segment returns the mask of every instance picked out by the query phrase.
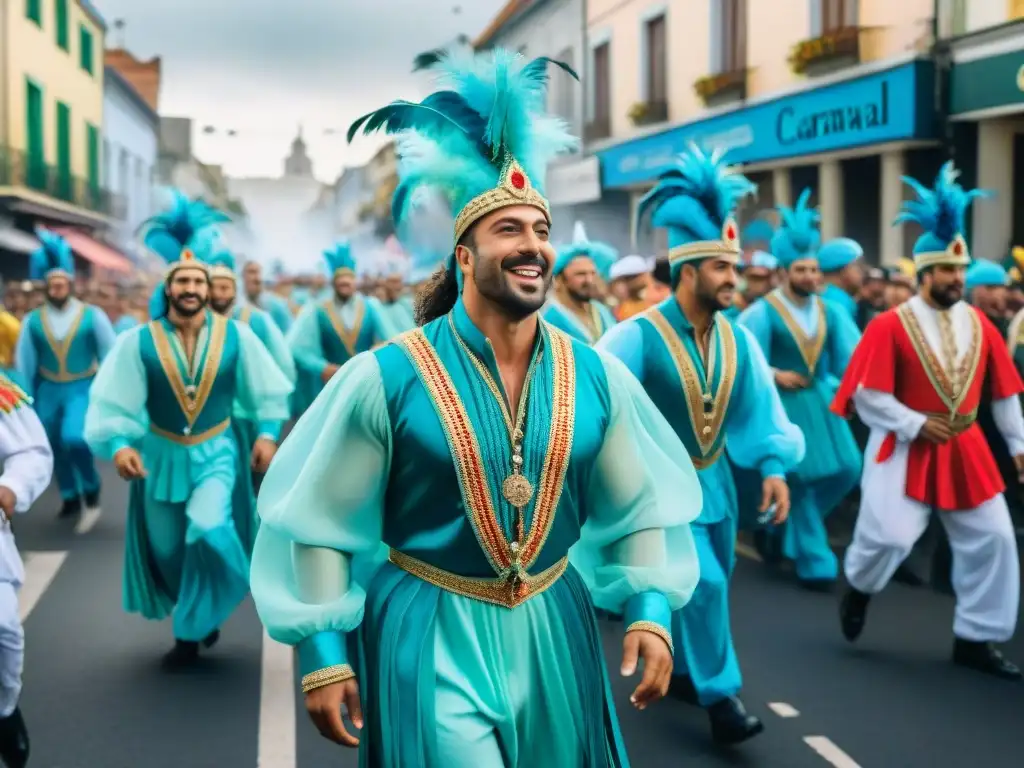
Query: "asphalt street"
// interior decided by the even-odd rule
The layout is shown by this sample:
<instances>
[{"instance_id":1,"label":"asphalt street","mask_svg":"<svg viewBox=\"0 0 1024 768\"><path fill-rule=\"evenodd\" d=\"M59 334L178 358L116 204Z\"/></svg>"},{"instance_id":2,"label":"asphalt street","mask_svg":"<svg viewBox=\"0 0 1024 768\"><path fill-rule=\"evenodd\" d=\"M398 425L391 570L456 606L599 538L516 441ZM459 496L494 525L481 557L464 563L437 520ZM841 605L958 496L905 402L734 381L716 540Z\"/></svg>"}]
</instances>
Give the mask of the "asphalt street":
<instances>
[{"instance_id":1,"label":"asphalt street","mask_svg":"<svg viewBox=\"0 0 1024 768\"><path fill-rule=\"evenodd\" d=\"M15 528L29 575L21 597L26 621L27 656L22 707L33 738L32 768L356 768L356 755L321 739L305 716L289 649L265 640L252 604L247 602L223 629L221 642L194 673L172 675L161 672L158 661L171 644L170 623L156 624L126 615L121 608L121 573L126 489L107 466L104 511L98 520L61 521L56 518L58 499L52 489ZM800 768L935 768L967 766L998 768L1024 765L1024 686L988 679L949 665L952 599L924 590L895 585L873 604L866 633L854 648L840 638L835 596L802 592L784 576L767 574L757 562L740 557L733 589L733 626L746 679L744 698L750 710L765 720L766 733L739 748L724 750L712 746L702 711L670 699L640 714L628 706L629 685L615 673L617 702L633 766ZM618 669L621 625L605 625L606 654L614 671ZM1024 641L1018 638L1005 649L1012 658L1024 663Z\"/></svg>"}]
</instances>

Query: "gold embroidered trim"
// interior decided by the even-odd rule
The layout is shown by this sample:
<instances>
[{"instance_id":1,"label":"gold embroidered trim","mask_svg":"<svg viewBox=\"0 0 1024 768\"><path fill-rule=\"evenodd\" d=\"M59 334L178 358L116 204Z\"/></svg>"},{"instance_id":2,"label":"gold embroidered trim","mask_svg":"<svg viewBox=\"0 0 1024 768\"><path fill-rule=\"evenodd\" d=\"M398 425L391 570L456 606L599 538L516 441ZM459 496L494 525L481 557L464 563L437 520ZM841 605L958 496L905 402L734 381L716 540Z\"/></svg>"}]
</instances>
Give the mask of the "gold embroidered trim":
<instances>
[{"instance_id":1,"label":"gold embroidered trim","mask_svg":"<svg viewBox=\"0 0 1024 768\"><path fill-rule=\"evenodd\" d=\"M553 565L535 576L524 575L522 581L517 583L503 578L473 578L454 574L392 549L389 554L390 562L410 574L451 593L510 609L518 606L549 588L562 576L568 565L568 557L563 557Z\"/></svg>"},{"instance_id":2,"label":"gold embroidered trim","mask_svg":"<svg viewBox=\"0 0 1024 768\"><path fill-rule=\"evenodd\" d=\"M365 315L365 301L358 299L355 318L352 328L346 328L339 315L335 310L333 298L323 302L322 307L326 313L336 333L351 358L357 354L356 348Z\"/></svg>"},{"instance_id":3,"label":"gold embroidered trim","mask_svg":"<svg viewBox=\"0 0 1024 768\"><path fill-rule=\"evenodd\" d=\"M794 340L811 377L813 377L822 354L827 335L827 317L823 300L819 297L813 298L817 306L818 322L817 330L813 338L809 338L781 298L773 292L763 297L779 314L787 330Z\"/></svg>"},{"instance_id":4,"label":"gold embroidered trim","mask_svg":"<svg viewBox=\"0 0 1024 768\"><path fill-rule=\"evenodd\" d=\"M714 387L715 362L719 356L722 361L722 371L717 391L712 391L712 410L710 414L705 413L701 375L678 334L661 311L654 307L643 315L657 331L672 360L685 395L684 400L695 440L701 455L692 458L696 467L698 461L704 462L707 467L717 459L718 450L713 451L726 417L737 372L737 350L734 332L729 322L715 314L715 333L710 341L709 348L713 353L716 342L721 346L721 355L709 353L709 368L707 378L709 391Z\"/></svg>"},{"instance_id":5,"label":"gold embroidered trim","mask_svg":"<svg viewBox=\"0 0 1024 768\"><path fill-rule=\"evenodd\" d=\"M691 457L692 463L695 469L702 470L712 466L721 456L725 445L720 445L710 456L702 457Z\"/></svg>"},{"instance_id":6,"label":"gold embroidered trim","mask_svg":"<svg viewBox=\"0 0 1024 768\"><path fill-rule=\"evenodd\" d=\"M930 383L951 414L956 414L969 392L980 363L982 343L982 331L980 319L974 311L970 309L971 325L971 340L966 354L956 368L956 381L950 381L941 362L935 354L927 340L915 314L908 304L903 304L897 309L897 314L925 371Z\"/></svg>"},{"instance_id":7,"label":"gold embroidered trim","mask_svg":"<svg viewBox=\"0 0 1024 768\"><path fill-rule=\"evenodd\" d=\"M302 693L306 694L315 689L342 682L355 678L355 673L352 667L346 663L341 665L335 665L321 669L303 676L301 680Z\"/></svg>"},{"instance_id":8,"label":"gold embroidered trim","mask_svg":"<svg viewBox=\"0 0 1024 768\"><path fill-rule=\"evenodd\" d=\"M629 625L626 629L627 634L634 631L642 631L654 634L661 638L668 646L670 653L674 654L674 648L671 633L662 626L656 622L646 621L636 621Z\"/></svg>"},{"instance_id":9,"label":"gold embroidered trim","mask_svg":"<svg viewBox=\"0 0 1024 768\"><path fill-rule=\"evenodd\" d=\"M184 379L177 360L173 352L170 339L160 321L150 321L149 327L162 369L190 429L202 411L208 399L219 371L228 325L227 319L212 313L206 348L206 353L194 400L187 394Z\"/></svg>"},{"instance_id":10,"label":"gold embroidered trim","mask_svg":"<svg viewBox=\"0 0 1024 768\"><path fill-rule=\"evenodd\" d=\"M94 375L98 367L95 359L86 371L75 374L68 373L67 360L71 346L84 319L88 306L81 304L77 315L72 322L65 336L58 341L52 331L48 315L48 306L44 304L40 310L40 319L46 341L58 364L58 371L55 372L40 366L38 370L40 377L48 381L59 383L68 383L85 379Z\"/></svg>"},{"instance_id":11,"label":"gold embroidered trim","mask_svg":"<svg viewBox=\"0 0 1024 768\"><path fill-rule=\"evenodd\" d=\"M251 307L247 306L243 306L240 310L238 320L242 323L248 325L250 324L252 312Z\"/></svg>"},{"instance_id":12,"label":"gold embroidered trim","mask_svg":"<svg viewBox=\"0 0 1024 768\"><path fill-rule=\"evenodd\" d=\"M231 419L229 418L216 425L200 433L184 435L168 431L154 425L150 424L150 430L153 434L183 446L195 446L215 437L225 432L230 425Z\"/></svg>"},{"instance_id":13,"label":"gold embroidered trim","mask_svg":"<svg viewBox=\"0 0 1024 768\"><path fill-rule=\"evenodd\" d=\"M472 224L481 218L501 208L518 205L530 205L541 210L550 224L551 219L548 201L536 190L525 171L514 159L510 159L505 165L500 176L498 185L494 188L486 190L469 201L457 215L454 226L455 242L459 241Z\"/></svg>"}]
</instances>

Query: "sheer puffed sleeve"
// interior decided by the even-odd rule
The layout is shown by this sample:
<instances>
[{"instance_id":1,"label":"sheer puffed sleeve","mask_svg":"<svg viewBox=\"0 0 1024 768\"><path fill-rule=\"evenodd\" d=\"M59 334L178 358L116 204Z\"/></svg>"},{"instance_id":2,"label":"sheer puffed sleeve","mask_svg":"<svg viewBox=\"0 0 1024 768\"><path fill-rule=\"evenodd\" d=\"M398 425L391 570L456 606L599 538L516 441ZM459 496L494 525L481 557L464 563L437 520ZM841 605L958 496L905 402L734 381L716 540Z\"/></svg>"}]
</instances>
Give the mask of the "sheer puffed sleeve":
<instances>
[{"instance_id":1,"label":"sheer puffed sleeve","mask_svg":"<svg viewBox=\"0 0 1024 768\"><path fill-rule=\"evenodd\" d=\"M126 447L136 447L149 430L149 418L146 408L147 396L147 378L140 351L140 338L146 326L140 326L118 336L102 363L90 387L85 423L84 437L95 455L102 460L110 461L118 451Z\"/></svg>"},{"instance_id":2,"label":"sheer puffed sleeve","mask_svg":"<svg viewBox=\"0 0 1024 768\"><path fill-rule=\"evenodd\" d=\"M107 314L102 309L90 305L89 310L91 314L97 352L97 357L101 363L112 348L118 335L115 330Z\"/></svg>"},{"instance_id":3,"label":"sheer puffed sleeve","mask_svg":"<svg viewBox=\"0 0 1024 768\"><path fill-rule=\"evenodd\" d=\"M288 346L292 350L297 367L303 372L319 379L327 364L322 345L318 316L319 308L317 304L311 303L304 306L286 336Z\"/></svg>"},{"instance_id":4,"label":"sheer puffed sleeve","mask_svg":"<svg viewBox=\"0 0 1024 768\"><path fill-rule=\"evenodd\" d=\"M643 383L645 375L643 333L638 321L634 320L629 320L612 326L595 345L596 348L620 360L636 379Z\"/></svg>"},{"instance_id":5,"label":"sheer puffed sleeve","mask_svg":"<svg viewBox=\"0 0 1024 768\"><path fill-rule=\"evenodd\" d=\"M642 629L659 633L671 647L671 611L681 608L689 599L699 580L698 559L689 526L702 510L702 490L686 449L629 370L616 358L602 354L611 400L610 421L592 475L584 506L586 518L579 543L573 549L573 561L592 590L596 606L625 616L627 630Z\"/></svg>"},{"instance_id":6,"label":"sheer puffed sleeve","mask_svg":"<svg viewBox=\"0 0 1024 768\"><path fill-rule=\"evenodd\" d=\"M289 398L294 387L293 382L282 372L265 346L248 326L231 320L238 333L239 349L236 380L238 384L234 413L241 418L258 423L260 435L276 441L280 434L281 426L290 416Z\"/></svg>"},{"instance_id":7,"label":"sheer puffed sleeve","mask_svg":"<svg viewBox=\"0 0 1024 768\"><path fill-rule=\"evenodd\" d=\"M732 395L726 428L726 445L729 456L737 465L747 469L760 470L762 477L783 476L801 463L805 453L805 441L802 431L788 418L776 388L771 370L754 334L745 327L737 324L735 328L738 335L743 334L747 355L747 364L738 377L737 386Z\"/></svg>"},{"instance_id":8,"label":"sheer puffed sleeve","mask_svg":"<svg viewBox=\"0 0 1024 768\"><path fill-rule=\"evenodd\" d=\"M391 456L390 427L380 369L374 354L366 353L357 356L339 370L283 443L263 481L257 507L262 522L252 556L251 589L260 616L271 638L297 647L303 676L317 676L321 686L351 676L345 635L357 628L362 619L366 582L384 553L381 541L383 507Z\"/></svg>"}]
</instances>

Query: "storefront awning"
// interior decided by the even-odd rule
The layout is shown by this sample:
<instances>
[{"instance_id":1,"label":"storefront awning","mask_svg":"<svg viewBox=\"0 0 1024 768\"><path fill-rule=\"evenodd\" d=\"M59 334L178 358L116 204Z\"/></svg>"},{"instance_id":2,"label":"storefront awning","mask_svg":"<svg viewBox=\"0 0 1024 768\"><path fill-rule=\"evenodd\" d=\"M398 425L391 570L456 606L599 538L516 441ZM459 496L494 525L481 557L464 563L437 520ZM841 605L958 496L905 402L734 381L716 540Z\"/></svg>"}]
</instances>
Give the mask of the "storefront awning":
<instances>
[{"instance_id":1,"label":"storefront awning","mask_svg":"<svg viewBox=\"0 0 1024 768\"><path fill-rule=\"evenodd\" d=\"M127 274L133 272L135 268L131 261L109 246L104 244L81 232L73 229L59 228L55 232L65 238L73 251L97 267L108 270Z\"/></svg>"},{"instance_id":2,"label":"storefront awning","mask_svg":"<svg viewBox=\"0 0 1024 768\"><path fill-rule=\"evenodd\" d=\"M0 226L0 248L19 253L28 254L34 251L40 246L39 242L34 236L11 227L4 227Z\"/></svg>"}]
</instances>

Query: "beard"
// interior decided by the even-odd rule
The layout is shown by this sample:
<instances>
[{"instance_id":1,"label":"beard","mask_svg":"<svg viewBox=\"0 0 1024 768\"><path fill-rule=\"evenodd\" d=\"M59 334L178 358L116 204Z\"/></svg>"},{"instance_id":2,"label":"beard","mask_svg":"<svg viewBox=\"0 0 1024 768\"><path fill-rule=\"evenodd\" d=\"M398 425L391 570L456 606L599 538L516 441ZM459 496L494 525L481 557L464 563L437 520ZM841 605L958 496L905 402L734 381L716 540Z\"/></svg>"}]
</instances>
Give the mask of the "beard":
<instances>
[{"instance_id":1,"label":"beard","mask_svg":"<svg viewBox=\"0 0 1024 768\"><path fill-rule=\"evenodd\" d=\"M814 288L810 288L793 282L790 282L789 288L800 298L807 298L818 293Z\"/></svg>"},{"instance_id":2,"label":"beard","mask_svg":"<svg viewBox=\"0 0 1024 768\"><path fill-rule=\"evenodd\" d=\"M210 298L209 304L212 309L219 314L226 315L229 311L234 303L234 299L224 299L218 300Z\"/></svg>"},{"instance_id":3,"label":"beard","mask_svg":"<svg viewBox=\"0 0 1024 768\"><path fill-rule=\"evenodd\" d=\"M698 276L695 289L695 296L702 308L711 313L728 309L732 304L733 296L727 296L726 291L735 290L735 285L731 283L726 283L715 286L709 285Z\"/></svg>"},{"instance_id":4,"label":"beard","mask_svg":"<svg viewBox=\"0 0 1024 768\"><path fill-rule=\"evenodd\" d=\"M184 293L178 296L168 296L168 302L170 307L174 309L176 313L183 317L188 318L193 317L206 309L209 302L208 298L199 296L198 294ZM182 306L184 301L195 298L198 302L195 306Z\"/></svg>"},{"instance_id":5,"label":"beard","mask_svg":"<svg viewBox=\"0 0 1024 768\"><path fill-rule=\"evenodd\" d=\"M938 287L933 284L930 293L934 302L944 309L950 308L961 300L963 293L963 288L958 285L951 285Z\"/></svg>"},{"instance_id":6,"label":"beard","mask_svg":"<svg viewBox=\"0 0 1024 768\"><path fill-rule=\"evenodd\" d=\"M524 319L541 308L544 304L552 281L551 268L546 259L539 253L510 256L503 259L483 259L474 252L474 282L479 292L512 320L517 321ZM508 276L511 270L525 267L534 267L541 271L540 284L535 288L521 288Z\"/></svg>"},{"instance_id":7,"label":"beard","mask_svg":"<svg viewBox=\"0 0 1024 768\"><path fill-rule=\"evenodd\" d=\"M582 304L584 304L592 300L594 291L589 286L580 290L576 290L567 287L566 292L573 301Z\"/></svg>"},{"instance_id":8,"label":"beard","mask_svg":"<svg viewBox=\"0 0 1024 768\"><path fill-rule=\"evenodd\" d=\"M47 296L47 302L57 309L62 309L66 306L70 299L70 294L58 298L48 295Z\"/></svg>"}]
</instances>

